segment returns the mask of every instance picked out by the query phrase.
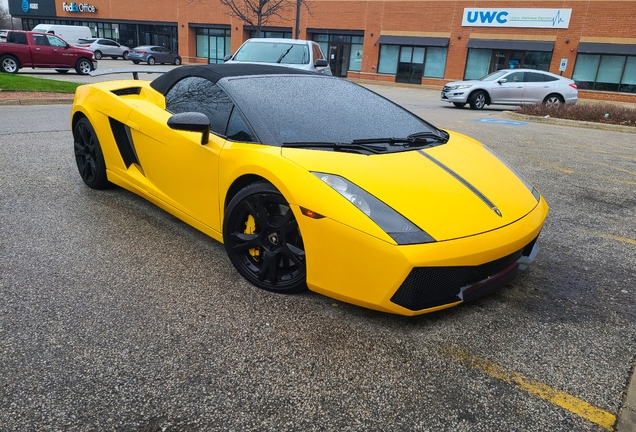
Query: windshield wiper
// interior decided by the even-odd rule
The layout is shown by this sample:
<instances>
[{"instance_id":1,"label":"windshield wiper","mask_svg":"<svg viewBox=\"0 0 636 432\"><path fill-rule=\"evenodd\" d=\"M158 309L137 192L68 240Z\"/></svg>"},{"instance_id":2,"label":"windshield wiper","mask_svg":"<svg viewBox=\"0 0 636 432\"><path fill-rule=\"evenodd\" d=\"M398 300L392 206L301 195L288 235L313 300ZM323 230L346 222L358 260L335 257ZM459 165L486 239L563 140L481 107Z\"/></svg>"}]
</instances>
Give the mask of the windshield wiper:
<instances>
[{"instance_id":1,"label":"windshield wiper","mask_svg":"<svg viewBox=\"0 0 636 432\"><path fill-rule=\"evenodd\" d=\"M388 144L392 146L402 146L407 147L414 146L418 146L436 143L446 143L448 140L448 136L440 136L440 134L433 132L420 132L409 135L404 138L389 137L385 138L374 138L353 140L351 144Z\"/></svg>"},{"instance_id":2,"label":"windshield wiper","mask_svg":"<svg viewBox=\"0 0 636 432\"><path fill-rule=\"evenodd\" d=\"M383 145L372 145L375 143L358 143L354 142L350 143L332 142L285 142L281 145L284 147L297 148L317 148L330 149L334 151L357 153L371 153L375 154L386 153L388 149Z\"/></svg>"},{"instance_id":3,"label":"windshield wiper","mask_svg":"<svg viewBox=\"0 0 636 432\"><path fill-rule=\"evenodd\" d=\"M276 62L277 63L281 63L281 62L283 59L290 51L293 47L295 45L290 45L290 46L287 50L282 53Z\"/></svg>"}]
</instances>

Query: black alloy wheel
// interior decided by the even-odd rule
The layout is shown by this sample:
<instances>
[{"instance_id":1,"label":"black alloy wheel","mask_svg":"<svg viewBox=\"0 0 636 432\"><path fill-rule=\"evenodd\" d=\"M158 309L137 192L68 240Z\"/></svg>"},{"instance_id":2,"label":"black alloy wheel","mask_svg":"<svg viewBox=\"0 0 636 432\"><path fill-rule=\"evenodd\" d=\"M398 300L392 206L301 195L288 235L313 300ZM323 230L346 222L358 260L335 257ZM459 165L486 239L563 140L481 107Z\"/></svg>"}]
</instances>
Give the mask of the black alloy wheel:
<instances>
[{"instance_id":1,"label":"black alloy wheel","mask_svg":"<svg viewBox=\"0 0 636 432\"><path fill-rule=\"evenodd\" d=\"M103 189L108 187L112 184L107 180L106 171L106 166L98 139L92 126L86 118L83 118L77 122L73 132L74 138L74 149L77 166L81 177L86 185L94 189Z\"/></svg>"},{"instance_id":2,"label":"black alloy wheel","mask_svg":"<svg viewBox=\"0 0 636 432\"><path fill-rule=\"evenodd\" d=\"M258 182L245 187L231 200L226 212L223 227L223 237L226 250L231 261L241 275L254 285L262 289L279 293L295 293L306 289L306 264L303 240L295 217L289 205L282 195L273 185L263 182Z\"/></svg>"}]
</instances>

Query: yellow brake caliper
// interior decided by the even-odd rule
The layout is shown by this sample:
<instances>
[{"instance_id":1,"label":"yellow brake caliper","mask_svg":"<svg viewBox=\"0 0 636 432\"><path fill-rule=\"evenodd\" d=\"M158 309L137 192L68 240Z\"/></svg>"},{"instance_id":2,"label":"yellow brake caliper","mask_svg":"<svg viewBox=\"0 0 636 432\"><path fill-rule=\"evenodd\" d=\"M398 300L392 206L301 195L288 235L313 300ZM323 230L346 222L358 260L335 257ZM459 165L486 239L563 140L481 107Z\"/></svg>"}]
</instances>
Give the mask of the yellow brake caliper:
<instances>
[{"instance_id":1,"label":"yellow brake caliper","mask_svg":"<svg viewBox=\"0 0 636 432\"><path fill-rule=\"evenodd\" d=\"M250 214L247 219L245 223L245 227L244 234L254 234L256 231L256 223L254 217ZM250 254L255 260L255 261L259 261L260 253L260 248L252 248L248 250Z\"/></svg>"}]
</instances>

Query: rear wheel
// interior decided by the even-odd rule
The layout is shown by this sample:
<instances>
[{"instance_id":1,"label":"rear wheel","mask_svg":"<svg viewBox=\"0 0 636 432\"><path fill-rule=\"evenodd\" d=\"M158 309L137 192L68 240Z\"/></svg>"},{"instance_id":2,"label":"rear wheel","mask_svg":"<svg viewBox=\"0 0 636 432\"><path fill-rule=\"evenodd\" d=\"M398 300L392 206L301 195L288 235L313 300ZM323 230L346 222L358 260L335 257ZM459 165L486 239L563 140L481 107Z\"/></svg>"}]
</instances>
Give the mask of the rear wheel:
<instances>
[{"instance_id":1,"label":"rear wheel","mask_svg":"<svg viewBox=\"0 0 636 432\"><path fill-rule=\"evenodd\" d=\"M126 60L128 59L128 52L124 52L122 56L123 59Z\"/></svg>"},{"instance_id":2,"label":"rear wheel","mask_svg":"<svg viewBox=\"0 0 636 432\"><path fill-rule=\"evenodd\" d=\"M134 64L138 64L141 62L138 60L132 60Z\"/></svg>"},{"instance_id":3,"label":"rear wheel","mask_svg":"<svg viewBox=\"0 0 636 432\"><path fill-rule=\"evenodd\" d=\"M279 293L294 293L306 289L306 266L304 246L298 224L290 207L282 195L273 185L263 182L257 182L246 187L237 194L228 205L223 226L223 238L226 250L231 261L241 275L254 285L262 289Z\"/></svg>"},{"instance_id":4,"label":"rear wheel","mask_svg":"<svg viewBox=\"0 0 636 432\"><path fill-rule=\"evenodd\" d=\"M153 57L149 57L147 61L148 64L150 65L154 65L155 63L155 59Z\"/></svg>"},{"instance_id":5,"label":"rear wheel","mask_svg":"<svg viewBox=\"0 0 636 432\"><path fill-rule=\"evenodd\" d=\"M10 55L3 55L0 59L0 68L2 72L14 74L18 72L19 66L18 60L14 57Z\"/></svg>"},{"instance_id":6,"label":"rear wheel","mask_svg":"<svg viewBox=\"0 0 636 432\"><path fill-rule=\"evenodd\" d=\"M97 50L94 52L94 56L96 60L100 60L102 58L102 54L101 51Z\"/></svg>"},{"instance_id":7,"label":"rear wheel","mask_svg":"<svg viewBox=\"0 0 636 432\"><path fill-rule=\"evenodd\" d=\"M482 91L478 91L474 93L469 97L469 102L471 109L475 110L479 110L483 109L486 104L486 93Z\"/></svg>"},{"instance_id":8,"label":"rear wheel","mask_svg":"<svg viewBox=\"0 0 636 432\"><path fill-rule=\"evenodd\" d=\"M466 104L467 103L453 102L453 105L458 108L463 108Z\"/></svg>"},{"instance_id":9,"label":"rear wheel","mask_svg":"<svg viewBox=\"0 0 636 432\"><path fill-rule=\"evenodd\" d=\"M86 118L82 118L77 123L73 131L75 157L80 176L86 185L94 189L103 189L108 187L112 184L107 180L106 171L106 167L99 141L95 132L90 122Z\"/></svg>"},{"instance_id":10,"label":"rear wheel","mask_svg":"<svg viewBox=\"0 0 636 432\"><path fill-rule=\"evenodd\" d=\"M555 94L550 94L552 95L548 95L544 100L543 103L546 108L557 108L564 102L563 98L559 95Z\"/></svg>"},{"instance_id":11,"label":"rear wheel","mask_svg":"<svg viewBox=\"0 0 636 432\"><path fill-rule=\"evenodd\" d=\"M80 59L76 64L75 69L78 74L83 75L87 75L91 72L92 68L92 64L89 60L85 59Z\"/></svg>"}]
</instances>

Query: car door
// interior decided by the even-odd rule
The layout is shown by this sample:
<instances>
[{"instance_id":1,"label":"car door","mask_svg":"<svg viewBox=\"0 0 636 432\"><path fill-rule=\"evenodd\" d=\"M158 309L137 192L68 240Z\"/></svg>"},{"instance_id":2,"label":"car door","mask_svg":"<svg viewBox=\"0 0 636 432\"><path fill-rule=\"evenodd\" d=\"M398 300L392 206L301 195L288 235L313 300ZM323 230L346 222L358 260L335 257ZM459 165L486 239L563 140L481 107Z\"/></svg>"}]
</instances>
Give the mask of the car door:
<instances>
[{"instance_id":1,"label":"car door","mask_svg":"<svg viewBox=\"0 0 636 432\"><path fill-rule=\"evenodd\" d=\"M521 104L524 93L524 72L519 71L515 71L501 77L498 81L494 83L491 92L492 104Z\"/></svg>"},{"instance_id":2,"label":"car door","mask_svg":"<svg viewBox=\"0 0 636 432\"><path fill-rule=\"evenodd\" d=\"M545 81L545 75L538 72L526 72L524 78L525 83L524 94L524 103L529 104L535 104L542 103L545 97L551 92L553 85L551 82Z\"/></svg>"},{"instance_id":3,"label":"car door","mask_svg":"<svg viewBox=\"0 0 636 432\"><path fill-rule=\"evenodd\" d=\"M35 67L49 67L54 65L54 48L50 46L48 40L47 35L41 34L33 34L33 41L34 43L32 51L32 56L33 62Z\"/></svg>"},{"instance_id":4,"label":"car door","mask_svg":"<svg viewBox=\"0 0 636 432\"><path fill-rule=\"evenodd\" d=\"M214 84L205 79L196 77L186 77L174 85L166 97L166 111L156 107L140 107L132 111L129 119L131 124L138 125L138 129L133 131L132 136L141 171L148 185L143 187L152 194L195 220L220 232L220 214L218 198L218 168L220 152L226 140L219 134L224 133L233 104L227 95ZM167 127L166 122L170 115L178 113L191 111L202 112L212 119L212 132L206 145L201 143L202 133L173 130Z\"/></svg>"}]
</instances>

